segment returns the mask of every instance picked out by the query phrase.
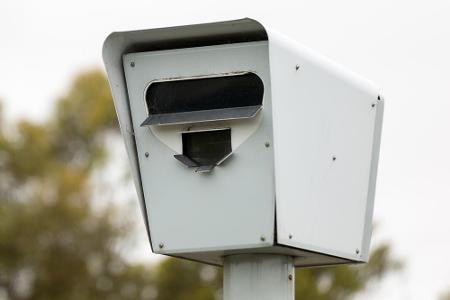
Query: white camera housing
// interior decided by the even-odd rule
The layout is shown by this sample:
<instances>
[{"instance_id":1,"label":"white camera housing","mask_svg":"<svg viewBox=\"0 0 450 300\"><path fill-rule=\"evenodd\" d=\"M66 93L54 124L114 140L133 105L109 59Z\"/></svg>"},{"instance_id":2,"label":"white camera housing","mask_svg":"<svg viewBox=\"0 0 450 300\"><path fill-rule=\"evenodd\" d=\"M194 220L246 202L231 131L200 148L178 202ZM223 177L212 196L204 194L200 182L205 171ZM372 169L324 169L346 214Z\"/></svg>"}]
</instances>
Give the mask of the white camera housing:
<instances>
[{"instance_id":1,"label":"white camera housing","mask_svg":"<svg viewBox=\"0 0 450 300\"><path fill-rule=\"evenodd\" d=\"M283 254L295 257L295 266L312 266L364 262L368 260L383 110L383 100L378 89L369 82L251 19L137 31L112 33L104 43L103 56L142 211L153 252L222 266L224 256L243 253L264 253Z\"/></svg>"}]
</instances>

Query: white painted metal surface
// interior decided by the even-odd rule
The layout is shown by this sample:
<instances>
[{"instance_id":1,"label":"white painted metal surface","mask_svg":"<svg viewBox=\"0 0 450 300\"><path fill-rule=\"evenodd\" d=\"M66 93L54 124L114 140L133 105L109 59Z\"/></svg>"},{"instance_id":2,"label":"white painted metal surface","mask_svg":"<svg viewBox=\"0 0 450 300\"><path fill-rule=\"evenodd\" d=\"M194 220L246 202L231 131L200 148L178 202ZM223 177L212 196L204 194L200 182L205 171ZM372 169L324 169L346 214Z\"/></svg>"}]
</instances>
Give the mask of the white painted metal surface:
<instances>
[{"instance_id":1,"label":"white painted metal surface","mask_svg":"<svg viewBox=\"0 0 450 300\"><path fill-rule=\"evenodd\" d=\"M268 46L267 42L259 42L255 43L242 43L232 45L170 50L128 54L124 56L124 66L126 77L135 76L127 79L128 87L140 82L133 93L137 94L135 99L130 99L131 109L135 108L146 118L148 114L143 93L144 93L148 85L156 81L180 80L194 78L206 78L226 76L232 76L232 74L241 74L245 71L250 71L260 76L264 76L265 86L270 87L270 81L268 71ZM234 151L259 128L263 113L258 113L254 118L226 121L205 122L186 124L179 124L162 126L156 125L150 126L152 133L163 143L178 153L182 153L182 141L179 135L189 128L189 132L204 131L223 128L232 128L232 147ZM270 104L267 96L264 105L269 108ZM140 127L141 120L136 120L136 126ZM129 66L132 61L136 67Z\"/></svg>"},{"instance_id":2,"label":"white painted metal surface","mask_svg":"<svg viewBox=\"0 0 450 300\"><path fill-rule=\"evenodd\" d=\"M193 26L182 26L167 28L161 28L123 32L114 32L109 35L104 42L102 52L103 59L105 66L121 131L125 145L130 164L130 169L137 193L139 203L149 238L151 239L146 211L146 207L142 185L142 179L139 169L139 165L132 122L133 119L130 108L126 81L122 61L123 55L129 53L141 52L156 48L177 48L173 44L189 44L196 39L201 40L216 39L217 36L224 36L230 39L241 39L248 35L258 36L260 35L265 36L264 28L259 23L249 19L243 19L230 22L221 22L206 24L200 24ZM253 38L253 40L262 40L257 38ZM237 35L242 37L236 38Z\"/></svg>"},{"instance_id":3,"label":"white painted metal surface","mask_svg":"<svg viewBox=\"0 0 450 300\"><path fill-rule=\"evenodd\" d=\"M124 56L123 60L138 155L140 171L146 204L153 249L157 253L171 253L210 251L266 247L274 244L275 201L273 179L273 149L265 147L265 142L272 139L270 88L267 41L236 44L129 54ZM194 124L155 126L151 129L139 126L148 116L144 96L144 92L149 83L164 78L186 78L222 74L243 71L251 71L261 78L265 86L264 107L255 119L212 122ZM181 153L181 133L187 131L209 130L216 128L231 128L233 155L222 164L214 169L213 174L201 175L186 167L174 159L173 155ZM147 151L150 157L144 156Z\"/></svg>"},{"instance_id":4,"label":"white painted metal surface","mask_svg":"<svg viewBox=\"0 0 450 300\"><path fill-rule=\"evenodd\" d=\"M290 246L354 260L368 260L368 243L371 233L371 224L376 165L378 154L381 124L380 119L383 109L383 101L378 99L380 91L367 81L324 58L278 34L269 33L269 44L274 123L275 166L278 243Z\"/></svg>"},{"instance_id":5,"label":"white painted metal surface","mask_svg":"<svg viewBox=\"0 0 450 300\"><path fill-rule=\"evenodd\" d=\"M295 272L292 257L280 255L256 254L244 254L242 255L233 255L225 258L224 269L224 300L293 300L295 292Z\"/></svg>"},{"instance_id":6,"label":"white painted metal surface","mask_svg":"<svg viewBox=\"0 0 450 300\"><path fill-rule=\"evenodd\" d=\"M223 257L232 254L263 252L290 255L298 267L350 262L365 262L368 258L384 99L379 98L379 91L372 84L303 47L249 19L237 21L166 28L113 34L105 41L103 53L121 129L124 137L141 206L154 251L219 265L223 264ZM265 93L263 108L257 119L208 123L193 125L199 130L232 127L233 156L209 175L201 176L179 165L172 155L181 152L181 132L187 129L181 125L141 128L140 124L147 116L144 99L144 88L153 80L171 77L200 76L244 71L256 72L264 81Z\"/></svg>"}]
</instances>

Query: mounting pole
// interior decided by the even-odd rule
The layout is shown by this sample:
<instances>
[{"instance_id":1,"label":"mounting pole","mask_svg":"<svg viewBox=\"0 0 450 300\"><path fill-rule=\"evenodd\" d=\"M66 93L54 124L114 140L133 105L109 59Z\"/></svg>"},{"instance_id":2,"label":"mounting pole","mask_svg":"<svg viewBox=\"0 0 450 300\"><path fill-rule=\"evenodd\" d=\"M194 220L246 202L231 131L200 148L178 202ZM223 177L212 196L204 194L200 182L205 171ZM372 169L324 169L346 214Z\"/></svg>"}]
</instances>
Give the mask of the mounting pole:
<instances>
[{"instance_id":1,"label":"mounting pole","mask_svg":"<svg viewBox=\"0 0 450 300\"><path fill-rule=\"evenodd\" d=\"M282 255L260 254L242 254L240 255L233 255L225 257L224 266L224 300L294 300L295 290L295 272L292 257Z\"/></svg>"}]
</instances>

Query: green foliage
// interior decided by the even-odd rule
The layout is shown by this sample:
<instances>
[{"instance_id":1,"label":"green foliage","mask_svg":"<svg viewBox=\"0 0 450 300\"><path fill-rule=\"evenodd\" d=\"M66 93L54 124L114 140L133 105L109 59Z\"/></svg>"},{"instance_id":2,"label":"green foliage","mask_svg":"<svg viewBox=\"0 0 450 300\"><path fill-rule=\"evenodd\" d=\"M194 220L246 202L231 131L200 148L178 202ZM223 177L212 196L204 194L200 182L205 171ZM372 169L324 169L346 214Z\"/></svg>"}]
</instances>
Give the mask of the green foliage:
<instances>
[{"instance_id":1,"label":"green foliage","mask_svg":"<svg viewBox=\"0 0 450 300\"><path fill-rule=\"evenodd\" d=\"M113 206L100 210L92 208L93 199L90 176L108 160L105 136L117 133L116 119L107 82L102 71L94 70L77 77L65 97L58 101L53 115L48 121L38 123L27 120L18 122L12 131L6 132L0 127L0 298L23 300L85 300L104 299L207 300L220 299L222 276L221 269L192 262L173 259L166 259L153 268L142 264L130 263L116 250L118 243L123 242L130 233L132 220L119 213L120 209ZM396 267L387 245L383 245L374 250L369 264L358 266L348 266L297 270L296 285L299 299L319 300L334 299L348 299Z\"/></svg>"},{"instance_id":2,"label":"green foliage","mask_svg":"<svg viewBox=\"0 0 450 300\"><path fill-rule=\"evenodd\" d=\"M448 291L448 292L441 296L440 299L441 300L450 300L450 291Z\"/></svg>"},{"instance_id":3,"label":"green foliage","mask_svg":"<svg viewBox=\"0 0 450 300\"><path fill-rule=\"evenodd\" d=\"M184 260L174 259L166 259L155 269L155 283L159 290L158 300L178 300L193 299L212 300L216 299L216 295L219 294L221 285L221 277L220 270L218 268Z\"/></svg>"},{"instance_id":4,"label":"green foliage","mask_svg":"<svg viewBox=\"0 0 450 300\"><path fill-rule=\"evenodd\" d=\"M298 269L296 272L296 281L297 299L334 300L348 299L355 294L364 290L367 285L380 278L388 272L402 267L399 262L393 260L388 245L381 245L372 252L369 263L357 266L339 266L335 267Z\"/></svg>"},{"instance_id":5,"label":"green foliage","mask_svg":"<svg viewBox=\"0 0 450 300\"><path fill-rule=\"evenodd\" d=\"M112 208L96 211L92 208L89 176L105 158L104 135L115 129L115 120L111 97L104 75L98 70L81 75L77 78L68 95L58 102L54 118L41 124L21 120L12 133L0 132L0 290L7 294L7 299L135 299L148 293L152 278L149 268L138 265L130 265L114 248L130 231L130 222L126 221Z\"/></svg>"}]
</instances>

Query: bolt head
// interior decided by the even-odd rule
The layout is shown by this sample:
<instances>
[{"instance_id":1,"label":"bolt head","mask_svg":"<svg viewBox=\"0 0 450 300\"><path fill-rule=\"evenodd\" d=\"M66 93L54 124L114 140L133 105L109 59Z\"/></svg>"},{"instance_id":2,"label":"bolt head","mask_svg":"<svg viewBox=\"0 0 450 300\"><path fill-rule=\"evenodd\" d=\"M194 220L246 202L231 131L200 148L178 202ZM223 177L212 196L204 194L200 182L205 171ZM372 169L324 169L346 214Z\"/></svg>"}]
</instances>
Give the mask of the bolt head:
<instances>
[{"instance_id":1,"label":"bolt head","mask_svg":"<svg viewBox=\"0 0 450 300\"><path fill-rule=\"evenodd\" d=\"M162 243L160 243L159 246L160 249L164 248L164 244Z\"/></svg>"},{"instance_id":2,"label":"bolt head","mask_svg":"<svg viewBox=\"0 0 450 300\"><path fill-rule=\"evenodd\" d=\"M337 157L335 156L333 156L332 159L334 161L336 161Z\"/></svg>"},{"instance_id":3,"label":"bolt head","mask_svg":"<svg viewBox=\"0 0 450 300\"><path fill-rule=\"evenodd\" d=\"M297 64L295 67L295 68L297 72L300 68L301 67Z\"/></svg>"},{"instance_id":4,"label":"bolt head","mask_svg":"<svg viewBox=\"0 0 450 300\"><path fill-rule=\"evenodd\" d=\"M355 250L356 254L359 254L361 252L359 251L361 250L357 249Z\"/></svg>"},{"instance_id":5,"label":"bolt head","mask_svg":"<svg viewBox=\"0 0 450 300\"><path fill-rule=\"evenodd\" d=\"M145 157L149 158L147 157L149 157L149 152L145 152Z\"/></svg>"},{"instance_id":6,"label":"bolt head","mask_svg":"<svg viewBox=\"0 0 450 300\"><path fill-rule=\"evenodd\" d=\"M293 235L291 234L289 234L289 239L292 239L293 237Z\"/></svg>"},{"instance_id":7,"label":"bolt head","mask_svg":"<svg viewBox=\"0 0 450 300\"><path fill-rule=\"evenodd\" d=\"M135 63L133 60L131 63L130 61L130 66L133 67L135 67Z\"/></svg>"},{"instance_id":8,"label":"bolt head","mask_svg":"<svg viewBox=\"0 0 450 300\"><path fill-rule=\"evenodd\" d=\"M293 276L294 275L290 274L289 273L288 278L291 282L293 280Z\"/></svg>"},{"instance_id":9,"label":"bolt head","mask_svg":"<svg viewBox=\"0 0 450 300\"><path fill-rule=\"evenodd\" d=\"M260 239L262 242L266 241L266 240L265 236L261 236Z\"/></svg>"},{"instance_id":10,"label":"bolt head","mask_svg":"<svg viewBox=\"0 0 450 300\"><path fill-rule=\"evenodd\" d=\"M372 103L371 106L373 109L375 107L375 103Z\"/></svg>"},{"instance_id":11,"label":"bolt head","mask_svg":"<svg viewBox=\"0 0 450 300\"><path fill-rule=\"evenodd\" d=\"M266 148L270 147L270 143L269 142L265 142L265 144L264 144Z\"/></svg>"}]
</instances>

